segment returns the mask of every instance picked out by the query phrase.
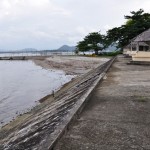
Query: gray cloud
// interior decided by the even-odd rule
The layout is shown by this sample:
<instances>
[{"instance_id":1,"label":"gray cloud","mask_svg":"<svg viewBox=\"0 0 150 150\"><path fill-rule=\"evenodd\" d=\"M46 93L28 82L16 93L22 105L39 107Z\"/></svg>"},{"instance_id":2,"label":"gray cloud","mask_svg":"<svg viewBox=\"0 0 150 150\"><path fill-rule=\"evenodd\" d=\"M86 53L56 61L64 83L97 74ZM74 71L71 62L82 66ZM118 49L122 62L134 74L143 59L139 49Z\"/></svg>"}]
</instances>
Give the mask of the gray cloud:
<instances>
[{"instance_id":1,"label":"gray cloud","mask_svg":"<svg viewBox=\"0 0 150 150\"><path fill-rule=\"evenodd\" d=\"M98 0L61 0L1 0L0 3L0 49L19 49L27 47L33 47L39 49L51 49L56 48L64 44L74 45L86 35L90 32L96 31L100 31L104 34L107 29L117 26L121 25L124 21L124 15L128 14L133 10L135 11L141 8L143 8L146 12L150 12L149 8L150 4L150 0L131 0L133 1L128 0L124 1L118 0L104 0L106 1Z\"/></svg>"}]
</instances>

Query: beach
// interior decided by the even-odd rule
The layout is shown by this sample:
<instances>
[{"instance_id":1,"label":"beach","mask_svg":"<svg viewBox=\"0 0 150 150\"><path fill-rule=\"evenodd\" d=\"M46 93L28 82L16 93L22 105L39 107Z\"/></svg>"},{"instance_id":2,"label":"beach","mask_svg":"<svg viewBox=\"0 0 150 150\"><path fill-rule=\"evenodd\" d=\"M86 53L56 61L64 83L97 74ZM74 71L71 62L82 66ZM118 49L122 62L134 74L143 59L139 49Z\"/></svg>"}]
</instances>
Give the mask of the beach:
<instances>
[{"instance_id":1,"label":"beach","mask_svg":"<svg viewBox=\"0 0 150 150\"><path fill-rule=\"evenodd\" d=\"M40 112L43 112L48 107L52 106L54 103L55 102L56 104L56 97L60 97L62 95L72 87L76 84L81 82L80 81L85 77L86 77L86 73L109 60L109 58L91 57L84 57L78 56L80 57L74 56L55 56L51 57L34 57L30 58L34 63L44 68L49 69L63 70L68 75L75 75L76 77L74 78L69 82L65 84L59 89L54 93L46 95L43 98L39 99L40 104L31 109L30 111L23 114L19 114L15 119L1 128L0 131L0 145L7 141L10 138L11 134L12 133L18 130L21 126L27 122L33 121L35 117L40 115Z\"/></svg>"},{"instance_id":2,"label":"beach","mask_svg":"<svg viewBox=\"0 0 150 150\"><path fill-rule=\"evenodd\" d=\"M86 73L92 69L93 69L100 65L109 60L109 58L92 57L76 56L59 56L55 55L50 57L34 57L30 58L35 62L35 64L42 66L43 68L50 69L54 69L63 70L66 74L71 75L81 75L85 73Z\"/></svg>"}]
</instances>

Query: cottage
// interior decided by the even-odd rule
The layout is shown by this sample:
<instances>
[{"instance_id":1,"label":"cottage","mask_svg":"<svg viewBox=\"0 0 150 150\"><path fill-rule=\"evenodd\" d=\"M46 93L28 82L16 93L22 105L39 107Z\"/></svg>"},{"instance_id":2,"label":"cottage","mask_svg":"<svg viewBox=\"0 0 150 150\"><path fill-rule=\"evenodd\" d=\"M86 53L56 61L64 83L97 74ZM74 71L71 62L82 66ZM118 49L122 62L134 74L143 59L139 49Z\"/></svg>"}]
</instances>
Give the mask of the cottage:
<instances>
[{"instance_id":1,"label":"cottage","mask_svg":"<svg viewBox=\"0 0 150 150\"><path fill-rule=\"evenodd\" d=\"M150 63L150 29L149 29L145 31L133 39L132 39L130 44L128 46L128 51L125 53L127 54L131 56L132 56L132 60L135 61L149 61Z\"/></svg>"},{"instance_id":2,"label":"cottage","mask_svg":"<svg viewBox=\"0 0 150 150\"><path fill-rule=\"evenodd\" d=\"M123 48L123 54L130 56L132 56L136 54L137 52L137 43L139 46L139 51L148 51L149 47L149 45L144 42L138 42L138 43L134 41L132 41L132 42Z\"/></svg>"}]
</instances>

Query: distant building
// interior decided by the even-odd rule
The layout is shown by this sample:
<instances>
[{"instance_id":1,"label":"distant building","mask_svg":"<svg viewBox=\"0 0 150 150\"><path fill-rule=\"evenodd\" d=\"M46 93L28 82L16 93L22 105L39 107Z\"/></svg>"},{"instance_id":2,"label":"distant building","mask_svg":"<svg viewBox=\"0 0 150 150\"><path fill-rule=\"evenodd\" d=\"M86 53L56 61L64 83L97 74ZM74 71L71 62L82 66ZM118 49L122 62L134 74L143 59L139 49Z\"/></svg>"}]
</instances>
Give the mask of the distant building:
<instances>
[{"instance_id":1,"label":"distant building","mask_svg":"<svg viewBox=\"0 0 150 150\"><path fill-rule=\"evenodd\" d=\"M135 61L150 61L150 29L147 30L140 34L136 37L132 39L130 44L124 47L123 53L127 55L132 56L132 60Z\"/></svg>"},{"instance_id":2,"label":"distant building","mask_svg":"<svg viewBox=\"0 0 150 150\"><path fill-rule=\"evenodd\" d=\"M149 45L144 42L140 42L138 43L139 47L139 50L137 50L137 42L133 41L132 42L123 48L123 54L125 54L131 56L135 55L137 52L138 51L147 51L149 47Z\"/></svg>"}]
</instances>

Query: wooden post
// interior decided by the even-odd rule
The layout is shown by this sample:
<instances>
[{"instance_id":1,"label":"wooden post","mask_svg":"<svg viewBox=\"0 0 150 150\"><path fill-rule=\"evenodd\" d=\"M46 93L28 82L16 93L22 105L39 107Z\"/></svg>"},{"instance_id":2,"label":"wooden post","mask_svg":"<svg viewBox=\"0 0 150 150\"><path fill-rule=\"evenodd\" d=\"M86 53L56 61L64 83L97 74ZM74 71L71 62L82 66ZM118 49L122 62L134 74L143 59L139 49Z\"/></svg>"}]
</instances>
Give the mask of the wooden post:
<instances>
[{"instance_id":1,"label":"wooden post","mask_svg":"<svg viewBox=\"0 0 150 150\"><path fill-rule=\"evenodd\" d=\"M136 50L139 51L139 42L138 40Z\"/></svg>"},{"instance_id":2,"label":"wooden post","mask_svg":"<svg viewBox=\"0 0 150 150\"><path fill-rule=\"evenodd\" d=\"M55 97L55 93L53 89L52 94L52 96Z\"/></svg>"}]
</instances>

